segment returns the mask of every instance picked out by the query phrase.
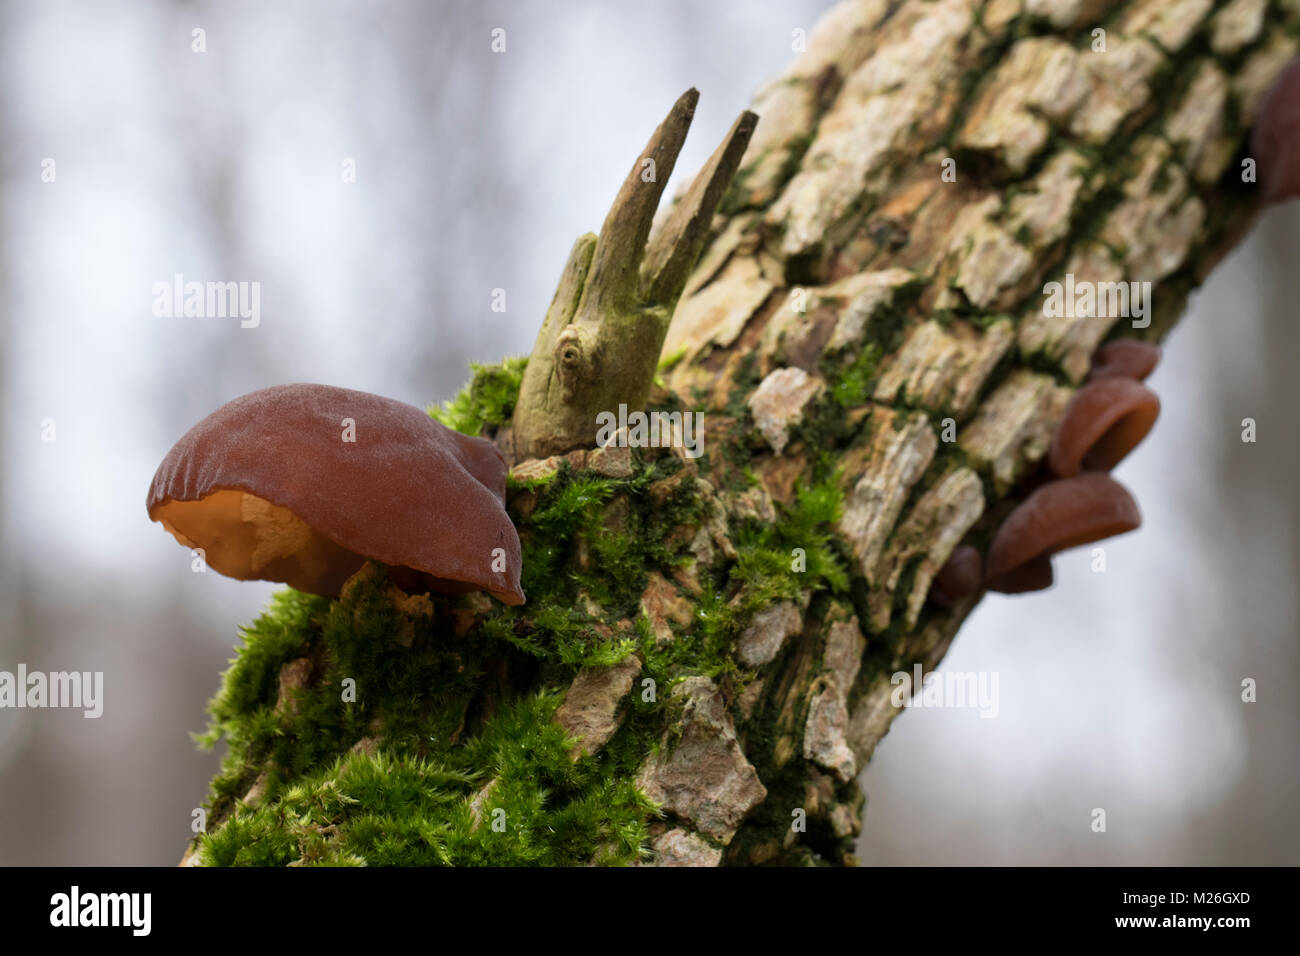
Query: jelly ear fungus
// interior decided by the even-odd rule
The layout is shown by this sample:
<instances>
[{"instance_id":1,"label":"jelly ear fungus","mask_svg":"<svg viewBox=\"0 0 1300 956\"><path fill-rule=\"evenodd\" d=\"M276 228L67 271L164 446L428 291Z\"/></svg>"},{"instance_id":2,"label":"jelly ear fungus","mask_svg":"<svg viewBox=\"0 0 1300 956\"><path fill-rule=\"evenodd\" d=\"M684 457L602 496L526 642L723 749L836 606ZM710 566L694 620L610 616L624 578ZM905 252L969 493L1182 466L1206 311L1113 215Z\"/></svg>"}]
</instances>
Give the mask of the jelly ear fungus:
<instances>
[{"instance_id":1,"label":"jelly ear fungus","mask_svg":"<svg viewBox=\"0 0 1300 956\"><path fill-rule=\"evenodd\" d=\"M1277 203L1300 196L1300 58L1289 65L1263 99L1251 135L1251 152L1258 164L1258 179L1262 189L1262 200L1267 203Z\"/></svg>"},{"instance_id":2,"label":"jelly ear fungus","mask_svg":"<svg viewBox=\"0 0 1300 956\"><path fill-rule=\"evenodd\" d=\"M387 564L394 582L405 590L455 593L482 589L510 606L522 604L520 540L505 508L506 462L493 443L453 432L414 406L367 393L317 384L294 384L264 389L231 401L194 426L167 454L154 477L147 499L148 513L186 547L203 549L205 562L221 573L241 580L260 579L281 582L307 592L337 597L345 581L369 559Z\"/></svg>"}]
</instances>

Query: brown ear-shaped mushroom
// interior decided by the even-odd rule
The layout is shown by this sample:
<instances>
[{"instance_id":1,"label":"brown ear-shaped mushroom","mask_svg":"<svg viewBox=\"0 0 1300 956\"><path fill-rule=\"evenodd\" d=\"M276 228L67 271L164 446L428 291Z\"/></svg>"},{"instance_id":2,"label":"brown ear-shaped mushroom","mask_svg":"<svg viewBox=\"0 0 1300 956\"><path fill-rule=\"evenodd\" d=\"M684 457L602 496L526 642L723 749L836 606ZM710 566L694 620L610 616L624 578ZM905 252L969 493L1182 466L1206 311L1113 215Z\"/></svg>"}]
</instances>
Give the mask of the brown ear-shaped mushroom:
<instances>
[{"instance_id":1,"label":"brown ear-shaped mushroom","mask_svg":"<svg viewBox=\"0 0 1300 956\"><path fill-rule=\"evenodd\" d=\"M943 608L949 608L975 593L979 588L983 579L982 559L978 550L970 545L961 545L954 550L947 561L933 579L928 597L935 604Z\"/></svg>"},{"instance_id":2,"label":"brown ear-shaped mushroom","mask_svg":"<svg viewBox=\"0 0 1300 956\"><path fill-rule=\"evenodd\" d=\"M520 541L504 507L507 463L491 442L455 433L412 405L362 392L311 383L266 388L229 402L198 423L168 453L154 477L147 499L148 513L187 547L204 549L206 563L223 574L243 580L260 579L282 582L302 591L337 597L344 582L369 558L391 566L393 581L406 590L433 590L449 594L483 589L507 604L522 605Z\"/></svg>"},{"instance_id":3,"label":"brown ear-shaped mushroom","mask_svg":"<svg viewBox=\"0 0 1300 956\"><path fill-rule=\"evenodd\" d=\"M1043 565L1051 554L1137 529L1141 521L1137 505L1127 490L1104 473L1087 473L1050 482L1040 487L1015 509L998 531L989 552L986 568L990 589L1009 592L1039 589L1025 585L1043 579ZM1044 588L1051 583L1051 568L1047 563Z\"/></svg>"},{"instance_id":4,"label":"brown ear-shaped mushroom","mask_svg":"<svg viewBox=\"0 0 1300 956\"><path fill-rule=\"evenodd\" d=\"M1049 556L1040 555L988 582L989 590L1007 594L1017 594L1045 590L1054 584L1054 572Z\"/></svg>"},{"instance_id":5,"label":"brown ear-shaped mushroom","mask_svg":"<svg viewBox=\"0 0 1300 956\"><path fill-rule=\"evenodd\" d=\"M1085 385L1072 399L1054 436L1049 455L1049 466L1056 475L1068 478L1082 471L1107 471L1124 458L1149 432L1159 412L1160 404L1155 394L1137 382L1126 378L1104 378Z\"/></svg>"},{"instance_id":6,"label":"brown ear-shaped mushroom","mask_svg":"<svg viewBox=\"0 0 1300 956\"><path fill-rule=\"evenodd\" d=\"M1251 137L1251 151L1258 164L1258 178L1262 188L1262 199L1269 204L1300 196L1300 60L1296 60L1284 71L1262 100Z\"/></svg>"},{"instance_id":7,"label":"brown ear-shaped mushroom","mask_svg":"<svg viewBox=\"0 0 1300 956\"><path fill-rule=\"evenodd\" d=\"M1121 377L1139 381L1145 379L1154 370L1161 356L1160 348L1150 343L1132 338L1125 338L1112 341L1100 347L1094 354L1088 380L1093 381L1105 378Z\"/></svg>"}]
</instances>

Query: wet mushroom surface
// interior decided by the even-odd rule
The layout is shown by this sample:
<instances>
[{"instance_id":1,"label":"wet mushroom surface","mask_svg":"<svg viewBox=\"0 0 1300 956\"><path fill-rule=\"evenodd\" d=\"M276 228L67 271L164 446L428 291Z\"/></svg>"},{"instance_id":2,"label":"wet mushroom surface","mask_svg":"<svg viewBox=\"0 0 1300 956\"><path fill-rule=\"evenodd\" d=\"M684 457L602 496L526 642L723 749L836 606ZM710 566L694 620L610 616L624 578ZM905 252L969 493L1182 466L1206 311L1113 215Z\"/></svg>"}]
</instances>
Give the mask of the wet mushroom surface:
<instances>
[{"instance_id":1,"label":"wet mushroom surface","mask_svg":"<svg viewBox=\"0 0 1300 956\"><path fill-rule=\"evenodd\" d=\"M1160 410L1160 403L1155 393L1132 379L1110 376L1091 382L1078 391L1067 408L1063 419L1055 432L1049 454L1049 466L1059 477L1071 477L1082 471L1109 471L1142 441L1152 428Z\"/></svg>"},{"instance_id":2,"label":"wet mushroom surface","mask_svg":"<svg viewBox=\"0 0 1300 956\"><path fill-rule=\"evenodd\" d=\"M1146 438L1161 410L1158 396L1140 383L1157 365L1161 355L1159 347L1136 339L1116 339L1096 349L1087 383L1075 393L1054 433L1043 465L1024 481L1027 496L998 528L981 575L980 550L969 543L956 547L933 581L928 598L936 606L947 610L983 586L1003 594L1018 594L1048 589L1055 581L1050 557L1054 553L1135 529L1141 523L1137 505L1127 490L1104 475Z\"/></svg>"},{"instance_id":3,"label":"wet mushroom surface","mask_svg":"<svg viewBox=\"0 0 1300 956\"><path fill-rule=\"evenodd\" d=\"M1012 583L1020 590L1037 589L1024 586L1043 579L1042 563L1033 569L1032 564L1059 552L1133 530L1140 526L1141 517L1135 501L1127 490L1108 476L1097 471L1045 483L1016 508L998 530L989 551L986 569L990 587L998 591L1004 583Z\"/></svg>"},{"instance_id":4,"label":"wet mushroom surface","mask_svg":"<svg viewBox=\"0 0 1300 956\"><path fill-rule=\"evenodd\" d=\"M1141 381L1146 379L1156 367L1161 356L1160 347L1135 339L1118 339L1101 346L1094 354L1088 380L1093 381L1105 378L1120 377Z\"/></svg>"},{"instance_id":5,"label":"wet mushroom surface","mask_svg":"<svg viewBox=\"0 0 1300 956\"><path fill-rule=\"evenodd\" d=\"M983 563L978 549L970 545L961 545L956 548L935 577L931 586L930 599L941 607L948 608L976 593L980 588L983 576Z\"/></svg>"},{"instance_id":6,"label":"wet mushroom surface","mask_svg":"<svg viewBox=\"0 0 1300 956\"><path fill-rule=\"evenodd\" d=\"M507 604L522 604L520 541L505 508L506 462L494 444L450 430L413 405L363 392L316 384L294 384L264 389L230 401L197 424L171 449L156 472L147 497L147 512L186 547L203 549L206 564L231 578L279 581L305 592L337 597L344 582L370 558L390 566L394 582L406 590L453 593L482 589Z\"/></svg>"}]
</instances>

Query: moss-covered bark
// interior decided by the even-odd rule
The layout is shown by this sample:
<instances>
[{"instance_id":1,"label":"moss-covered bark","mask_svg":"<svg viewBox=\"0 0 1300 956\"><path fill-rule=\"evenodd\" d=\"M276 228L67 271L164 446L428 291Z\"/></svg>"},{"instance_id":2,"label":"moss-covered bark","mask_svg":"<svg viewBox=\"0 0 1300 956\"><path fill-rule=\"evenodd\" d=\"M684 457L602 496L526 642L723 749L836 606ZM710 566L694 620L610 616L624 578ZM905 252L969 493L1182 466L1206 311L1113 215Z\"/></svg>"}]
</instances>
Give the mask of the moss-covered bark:
<instances>
[{"instance_id":1,"label":"moss-covered bark","mask_svg":"<svg viewBox=\"0 0 1300 956\"><path fill-rule=\"evenodd\" d=\"M757 96L759 123L670 323L651 408L705 412L704 456L694 460L677 449L587 449L513 462L509 505L524 545L525 606L511 609L482 597L405 596L369 566L337 602L285 593L251 628L214 704L210 741L225 736L231 751L213 787L210 824L187 858L200 863L689 863L850 862L864 802L854 780L895 715L890 674L936 664L979 595L945 611L925 602L934 575L960 542L983 548L1035 469L1096 344L1118 334L1158 338L1177 320L1188 294L1249 224L1256 186L1242 177L1246 133L1262 95L1300 46L1300 5L1294 0L911 0L843 3L829 13L792 69ZM1053 316L1044 310L1044 284L1068 273L1093 282L1152 282L1153 321L1143 329L1110 315ZM492 435L510 453L523 364L479 369L465 394L436 414L455 428Z\"/></svg>"}]
</instances>

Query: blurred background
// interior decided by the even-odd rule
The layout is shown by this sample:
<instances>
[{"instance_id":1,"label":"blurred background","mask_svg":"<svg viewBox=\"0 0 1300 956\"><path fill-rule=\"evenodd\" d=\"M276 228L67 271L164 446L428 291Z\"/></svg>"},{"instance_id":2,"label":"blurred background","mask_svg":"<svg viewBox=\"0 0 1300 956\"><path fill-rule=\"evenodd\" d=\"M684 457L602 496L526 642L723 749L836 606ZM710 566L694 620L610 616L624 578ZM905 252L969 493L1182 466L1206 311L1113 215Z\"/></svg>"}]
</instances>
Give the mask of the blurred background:
<instances>
[{"instance_id":1,"label":"blurred background","mask_svg":"<svg viewBox=\"0 0 1300 956\"><path fill-rule=\"evenodd\" d=\"M98 721L69 710L0 710L0 864L175 864L220 756L191 744L242 625L258 614L273 586L190 573L189 555L145 515L144 496L157 463L184 430L229 398L273 384L307 380L366 390L419 404L450 398L467 377L466 362L529 352L572 240L598 226L636 152L678 94L694 84L703 95L679 169L693 173L758 87L791 60L791 30L810 28L829 0L410 2L10 2L0 5L0 392L4 448L0 461L0 669L104 671L106 708ZM863 778L870 798L860 853L863 863L1300 864L1300 789L1296 499L1300 273L1300 203L1269 213L1196 298L1150 383L1165 401L1159 428L1117 474L1143 505L1144 528L1107 545L1107 574L1091 573L1087 552L1057 559L1057 587L1044 595L987 599L959 635L944 669L998 672L999 716L982 720L977 710L916 710L900 716ZM261 321L154 317L151 288L179 273L192 280L261 282ZM1258 443L1240 442L1243 417L1258 421ZM1242 679L1258 680L1258 703L1241 703ZM1107 832L1091 832L1092 809L1106 809ZM493 29L506 30L506 53L490 52ZM507 312L491 311L495 288L506 289ZM192 52L196 27L205 31L206 53Z\"/></svg>"}]
</instances>

